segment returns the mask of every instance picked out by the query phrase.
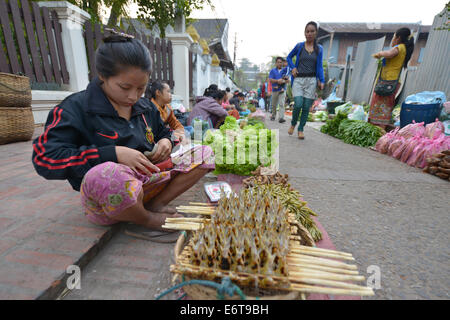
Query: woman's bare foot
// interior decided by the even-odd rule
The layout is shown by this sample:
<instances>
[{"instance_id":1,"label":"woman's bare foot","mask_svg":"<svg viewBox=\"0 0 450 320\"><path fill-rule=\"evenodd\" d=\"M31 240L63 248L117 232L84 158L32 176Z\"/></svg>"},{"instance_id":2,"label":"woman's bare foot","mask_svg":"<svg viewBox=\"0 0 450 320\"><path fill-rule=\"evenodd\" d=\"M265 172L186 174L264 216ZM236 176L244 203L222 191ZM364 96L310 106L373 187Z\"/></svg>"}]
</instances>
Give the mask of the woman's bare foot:
<instances>
[{"instance_id":1,"label":"woman's bare foot","mask_svg":"<svg viewBox=\"0 0 450 320\"><path fill-rule=\"evenodd\" d=\"M184 217L180 214L167 214L161 213L149 212L149 216L147 224L144 226L150 229L155 230L169 232L175 232L176 230L165 229L161 226L165 224L166 217L167 218L179 218Z\"/></svg>"}]
</instances>

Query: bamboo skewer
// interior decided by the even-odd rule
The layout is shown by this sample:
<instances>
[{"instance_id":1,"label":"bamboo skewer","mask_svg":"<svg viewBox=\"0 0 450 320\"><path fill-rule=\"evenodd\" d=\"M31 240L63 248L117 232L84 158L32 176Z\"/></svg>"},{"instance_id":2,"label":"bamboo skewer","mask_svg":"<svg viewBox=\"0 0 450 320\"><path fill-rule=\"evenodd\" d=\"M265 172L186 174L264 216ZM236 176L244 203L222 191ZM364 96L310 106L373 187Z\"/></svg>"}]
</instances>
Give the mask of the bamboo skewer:
<instances>
[{"instance_id":1,"label":"bamboo skewer","mask_svg":"<svg viewBox=\"0 0 450 320\"><path fill-rule=\"evenodd\" d=\"M186 209L191 209L206 210L213 211L216 209L212 207L200 206L179 206L175 208Z\"/></svg>"},{"instance_id":2,"label":"bamboo skewer","mask_svg":"<svg viewBox=\"0 0 450 320\"><path fill-rule=\"evenodd\" d=\"M197 231L201 228L199 224L190 224L186 223L182 224L166 224L161 226L163 227L161 228L175 230L179 230L183 231L186 230L193 231Z\"/></svg>"},{"instance_id":3,"label":"bamboo skewer","mask_svg":"<svg viewBox=\"0 0 450 320\"><path fill-rule=\"evenodd\" d=\"M304 293L315 293L324 294L343 295L366 296L373 296L374 294L373 290L369 288L371 290L367 290L361 291L363 290L349 289L342 289L322 287L307 285L302 285L292 284L290 288L292 290Z\"/></svg>"},{"instance_id":4,"label":"bamboo skewer","mask_svg":"<svg viewBox=\"0 0 450 320\"><path fill-rule=\"evenodd\" d=\"M318 265L314 265L306 263L294 262L296 263L288 262L288 266L289 270L297 270L296 266L297 267L302 268L299 270L310 269L310 270L323 271L337 274L352 275L359 275L359 272L354 270L342 269L337 268L333 267L322 266Z\"/></svg>"},{"instance_id":5,"label":"bamboo skewer","mask_svg":"<svg viewBox=\"0 0 450 320\"><path fill-rule=\"evenodd\" d=\"M290 253L293 257L294 256L297 254L304 254L312 256L323 257L338 259L354 261L355 260L353 257L349 257L345 256L331 254L317 251L300 250L296 249L290 249Z\"/></svg>"},{"instance_id":6,"label":"bamboo skewer","mask_svg":"<svg viewBox=\"0 0 450 320\"><path fill-rule=\"evenodd\" d=\"M199 206L206 206L211 207L215 207L218 205L211 203L205 203L193 202L189 202L190 205Z\"/></svg>"},{"instance_id":7,"label":"bamboo skewer","mask_svg":"<svg viewBox=\"0 0 450 320\"><path fill-rule=\"evenodd\" d=\"M318 265L334 267L339 267L343 269L353 270L357 270L357 266L355 265L351 265L336 261L321 258L317 258L309 256L303 255L298 255L294 257L289 255L287 257L287 261L294 262L298 262L315 263Z\"/></svg>"},{"instance_id":8,"label":"bamboo skewer","mask_svg":"<svg viewBox=\"0 0 450 320\"><path fill-rule=\"evenodd\" d=\"M302 269L302 271L289 271L289 276L297 276L301 277L312 276L316 278L339 281L364 281L365 277L364 276L335 274L327 272L322 272L322 271Z\"/></svg>"},{"instance_id":9,"label":"bamboo skewer","mask_svg":"<svg viewBox=\"0 0 450 320\"><path fill-rule=\"evenodd\" d=\"M177 209L178 212L183 213L195 214L204 215L209 215L209 216L213 214L215 212L213 211L202 211L192 210L182 209L184 210Z\"/></svg>"},{"instance_id":10,"label":"bamboo skewer","mask_svg":"<svg viewBox=\"0 0 450 320\"><path fill-rule=\"evenodd\" d=\"M352 254L338 251L321 248L315 247L311 247L305 246L299 245L301 246L294 246L293 249L297 249L311 251L318 251L328 253L345 256L350 257L352 257Z\"/></svg>"},{"instance_id":11,"label":"bamboo skewer","mask_svg":"<svg viewBox=\"0 0 450 320\"><path fill-rule=\"evenodd\" d=\"M202 218L166 218L166 223L180 223L187 222L202 223L209 220L210 219Z\"/></svg>"}]
</instances>

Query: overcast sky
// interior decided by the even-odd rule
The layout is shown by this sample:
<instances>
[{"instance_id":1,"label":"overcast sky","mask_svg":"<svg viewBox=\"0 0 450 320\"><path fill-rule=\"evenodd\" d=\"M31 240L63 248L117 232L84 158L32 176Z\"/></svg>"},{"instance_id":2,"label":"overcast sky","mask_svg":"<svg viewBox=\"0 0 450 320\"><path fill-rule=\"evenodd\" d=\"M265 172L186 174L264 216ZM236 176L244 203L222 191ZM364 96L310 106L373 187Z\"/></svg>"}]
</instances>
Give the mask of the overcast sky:
<instances>
[{"instance_id":1,"label":"overcast sky","mask_svg":"<svg viewBox=\"0 0 450 320\"><path fill-rule=\"evenodd\" d=\"M229 35L229 53L233 60L235 32L238 40L237 53L237 60L245 58L258 65L269 61L271 55L285 55L300 41L304 41L304 27L308 21L337 22L403 22L416 23L420 21L425 25L432 25L435 16L444 9L447 0L311 0L212 0L216 10L206 9L194 12L191 18L227 18L230 24Z\"/></svg>"}]
</instances>

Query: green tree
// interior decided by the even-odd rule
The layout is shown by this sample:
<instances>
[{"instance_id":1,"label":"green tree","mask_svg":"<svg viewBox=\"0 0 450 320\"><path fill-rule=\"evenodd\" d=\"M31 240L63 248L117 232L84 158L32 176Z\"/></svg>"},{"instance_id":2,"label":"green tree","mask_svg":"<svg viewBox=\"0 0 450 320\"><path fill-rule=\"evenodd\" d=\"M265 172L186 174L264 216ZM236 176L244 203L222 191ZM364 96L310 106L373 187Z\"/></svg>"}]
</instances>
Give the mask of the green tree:
<instances>
[{"instance_id":1,"label":"green tree","mask_svg":"<svg viewBox=\"0 0 450 320\"><path fill-rule=\"evenodd\" d=\"M187 19L194 10L199 10L207 6L214 8L211 0L66 0L79 7L87 12L91 15L91 21L97 23L101 23L101 7L112 9L107 23L110 26L116 26L121 16L127 17L126 8L132 4L137 4L138 8L138 19L145 23L150 28L157 26L160 28L161 37L165 37L165 28L170 25L174 26L176 18L184 15ZM36 2L41 0L32 0Z\"/></svg>"},{"instance_id":2,"label":"green tree","mask_svg":"<svg viewBox=\"0 0 450 320\"><path fill-rule=\"evenodd\" d=\"M149 27L158 26L162 37L165 37L165 28L170 25L174 26L176 18L182 16L189 17L192 12L203 8L207 5L214 9L214 7L211 0L135 0L139 7L138 17L148 25Z\"/></svg>"}]
</instances>

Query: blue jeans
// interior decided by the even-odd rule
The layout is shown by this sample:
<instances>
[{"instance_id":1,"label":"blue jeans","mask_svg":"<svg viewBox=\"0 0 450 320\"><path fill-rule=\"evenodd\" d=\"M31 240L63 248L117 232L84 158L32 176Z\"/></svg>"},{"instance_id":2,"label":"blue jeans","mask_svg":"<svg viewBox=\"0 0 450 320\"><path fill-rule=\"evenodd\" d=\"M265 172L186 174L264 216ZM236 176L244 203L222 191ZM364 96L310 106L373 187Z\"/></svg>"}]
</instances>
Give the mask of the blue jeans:
<instances>
[{"instance_id":1,"label":"blue jeans","mask_svg":"<svg viewBox=\"0 0 450 320\"><path fill-rule=\"evenodd\" d=\"M294 128L295 127L299 119L300 112L301 112L300 123L298 127L298 131L303 132L303 130L308 118L310 108L315 100L311 99L305 98L301 96L296 96L298 97L294 97L294 103L295 101L291 124Z\"/></svg>"}]
</instances>

